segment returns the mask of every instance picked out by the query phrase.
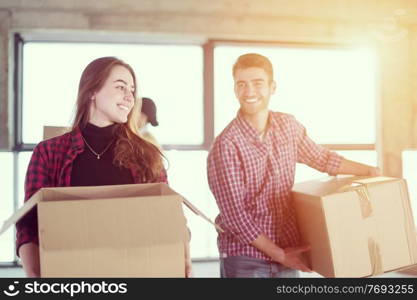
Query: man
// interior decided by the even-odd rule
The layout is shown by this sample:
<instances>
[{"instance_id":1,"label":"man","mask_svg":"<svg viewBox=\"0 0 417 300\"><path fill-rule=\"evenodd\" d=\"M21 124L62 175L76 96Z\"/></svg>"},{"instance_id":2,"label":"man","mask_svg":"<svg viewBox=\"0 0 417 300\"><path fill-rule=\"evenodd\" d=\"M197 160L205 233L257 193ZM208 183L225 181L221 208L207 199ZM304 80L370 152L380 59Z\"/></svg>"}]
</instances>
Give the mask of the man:
<instances>
[{"instance_id":1,"label":"man","mask_svg":"<svg viewBox=\"0 0 417 300\"><path fill-rule=\"evenodd\" d=\"M208 156L208 177L210 188L216 199L220 213L215 222L224 230L218 237L220 257L221 277L298 277L298 270L307 272L311 270L301 260L302 254L309 250L308 246L299 246L299 237L291 195L294 178L296 162L304 163L320 171L332 174L379 175L379 169L348 160L314 143L306 134L306 129L289 114L268 111L269 99L276 89L271 62L264 56L252 53L240 56L233 67L234 87L235 94L240 104L240 109L237 116L216 139Z\"/></svg>"},{"instance_id":2,"label":"man","mask_svg":"<svg viewBox=\"0 0 417 300\"><path fill-rule=\"evenodd\" d=\"M150 124L155 127L159 125L157 118L157 110L156 106L154 102L151 98L143 97L142 100L141 114L139 120L138 126L141 135L144 139L153 144L162 152L162 146L158 143L156 139L149 131L147 126L150 122Z\"/></svg>"}]
</instances>

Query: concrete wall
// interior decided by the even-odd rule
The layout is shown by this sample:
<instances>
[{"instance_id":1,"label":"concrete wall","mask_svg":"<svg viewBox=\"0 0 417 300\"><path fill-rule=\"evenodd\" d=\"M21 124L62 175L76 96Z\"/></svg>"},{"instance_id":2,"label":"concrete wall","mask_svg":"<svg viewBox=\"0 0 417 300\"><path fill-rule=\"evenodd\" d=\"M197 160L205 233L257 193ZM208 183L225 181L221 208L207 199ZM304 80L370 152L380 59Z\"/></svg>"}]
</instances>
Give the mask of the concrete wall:
<instances>
[{"instance_id":1,"label":"concrete wall","mask_svg":"<svg viewBox=\"0 0 417 300\"><path fill-rule=\"evenodd\" d=\"M256 0L215 0L207 1L185 0L103 0L99 1L69 0L64 1L46 0L0 0L0 149L11 149L11 111L13 95L11 87L11 72L13 65L11 56L11 32L54 32L58 34L66 34L99 33L103 35L125 33L168 38L179 37L206 39L235 39L303 42L339 42L357 44L365 43L374 45L379 53L381 70L379 140L380 162L386 175L401 176L401 150L409 148L417 148L417 122L415 116L417 112L417 2L413 0L394 1L390 0ZM401 36L398 29L403 29L405 35Z\"/></svg>"},{"instance_id":2,"label":"concrete wall","mask_svg":"<svg viewBox=\"0 0 417 300\"><path fill-rule=\"evenodd\" d=\"M6 149L10 147L11 143L11 107L12 103L9 94L11 88L10 84L11 84L9 69L10 66L9 61L9 32L11 17L11 13L7 11L0 10L0 149Z\"/></svg>"}]
</instances>

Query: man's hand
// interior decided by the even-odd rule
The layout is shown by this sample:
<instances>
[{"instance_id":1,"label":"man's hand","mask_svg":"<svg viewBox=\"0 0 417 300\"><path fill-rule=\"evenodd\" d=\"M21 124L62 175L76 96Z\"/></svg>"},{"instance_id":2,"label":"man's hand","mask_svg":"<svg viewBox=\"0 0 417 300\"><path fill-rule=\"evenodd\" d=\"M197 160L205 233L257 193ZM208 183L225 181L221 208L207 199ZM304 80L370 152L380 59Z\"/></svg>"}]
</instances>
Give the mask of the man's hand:
<instances>
[{"instance_id":1,"label":"man's hand","mask_svg":"<svg viewBox=\"0 0 417 300\"><path fill-rule=\"evenodd\" d=\"M337 174L357 175L358 176L381 176L382 174L381 170L377 167L370 166L368 165L353 161L345 159L342 159L341 163L337 172Z\"/></svg>"},{"instance_id":2,"label":"man's hand","mask_svg":"<svg viewBox=\"0 0 417 300\"><path fill-rule=\"evenodd\" d=\"M19 255L22 261L22 264L27 277L31 278L35 278L40 277L40 268L39 249L38 245L34 243L27 243L20 246L19 251Z\"/></svg>"},{"instance_id":3,"label":"man's hand","mask_svg":"<svg viewBox=\"0 0 417 300\"><path fill-rule=\"evenodd\" d=\"M257 237L251 244L270 257L272 258L272 260L286 266L286 267L298 270L305 272L311 272L310 268L301 260L302 253L310 250L310 246L290 247L291 248L282 249L271 240L270 240L266 235L262 234Z\"/></svg>"},{"instance_id":4,"label":"man's hand","mask_svg":"<svg viewBox=\"0 0 417 300\"><path fill-rule=\"evenodd\" d=\"M382 174L382 173L380 169L381 168L375 167L369 167L368 172L368 176L381 176Z\"/></svg>"},{"instance_id":5,"label":"man's hand","mask_svg":"<svg viewBox=\"0 0 417 300\"><path fill-rule=\"evenodd\" d=\"M273 260L289 268L299 270L303 272L312 272L312 270L307 266L305 264L301 259L301 254L310 250L310 246L301 246L299 247L291 247L283 249L279 249L282 250L278 252L276 257L272 257Z\"/></svg>"}]
</instances>

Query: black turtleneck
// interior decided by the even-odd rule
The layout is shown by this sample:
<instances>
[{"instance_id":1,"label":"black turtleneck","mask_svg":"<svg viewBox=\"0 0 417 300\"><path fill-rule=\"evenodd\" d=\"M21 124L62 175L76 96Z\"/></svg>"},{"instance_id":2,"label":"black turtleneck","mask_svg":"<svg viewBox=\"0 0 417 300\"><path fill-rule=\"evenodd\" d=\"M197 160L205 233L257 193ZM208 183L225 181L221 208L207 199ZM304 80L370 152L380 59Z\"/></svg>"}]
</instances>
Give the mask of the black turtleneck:
<instances>
[{"instance_id":1,"label":"black turtleneck","mask_svg":"<svg viewBox=\"0 0 417 300\"><path fill-rule=\"evenodd\" d=\"M113 162L115 143L115 131L117 128L118 124L110 125L106 127L98 127L89 123L81 132L85 140L96 153L101 153L110 144L109 148L97 160L97 156L92 152L86 144L84 147L84 151L77 156L73 163L71 175L71 186L88 186L105 185L128 184L134 183L129 169L119 167L114 165Z\"/></svg>"}]
</instances>

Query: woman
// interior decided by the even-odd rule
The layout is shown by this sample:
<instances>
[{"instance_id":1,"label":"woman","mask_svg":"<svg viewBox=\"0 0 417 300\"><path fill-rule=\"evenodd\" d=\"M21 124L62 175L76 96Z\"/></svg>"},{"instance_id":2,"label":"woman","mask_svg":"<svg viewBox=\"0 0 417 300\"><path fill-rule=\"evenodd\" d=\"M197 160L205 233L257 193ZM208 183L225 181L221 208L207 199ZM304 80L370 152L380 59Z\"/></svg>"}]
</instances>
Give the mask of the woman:
<instances>
[{"instance_id":1,"label":"woman","mask_svg":"<svg viewBox=\"0 0 417 300\"><path fill-rule=\"evenodd\" d=\"M35 147L27 172L25 184L25 201L29 199L36 191L43 187L82 186L162 182L167 183L166 173L163 167L160 151L155 146L139 137L137 127L141 103L136 97L137 86L134 71L129 65L114 57L104 57L92 61L85 69L82 74L79 85L75 120L71 132L40 143ZM16 225L17 229L16 249L28 277L40 277L37 213L35 208ZM191 264L188 243L186 243L185 273L187 277L191 275Z\"/></svg>"}]
</instances>

